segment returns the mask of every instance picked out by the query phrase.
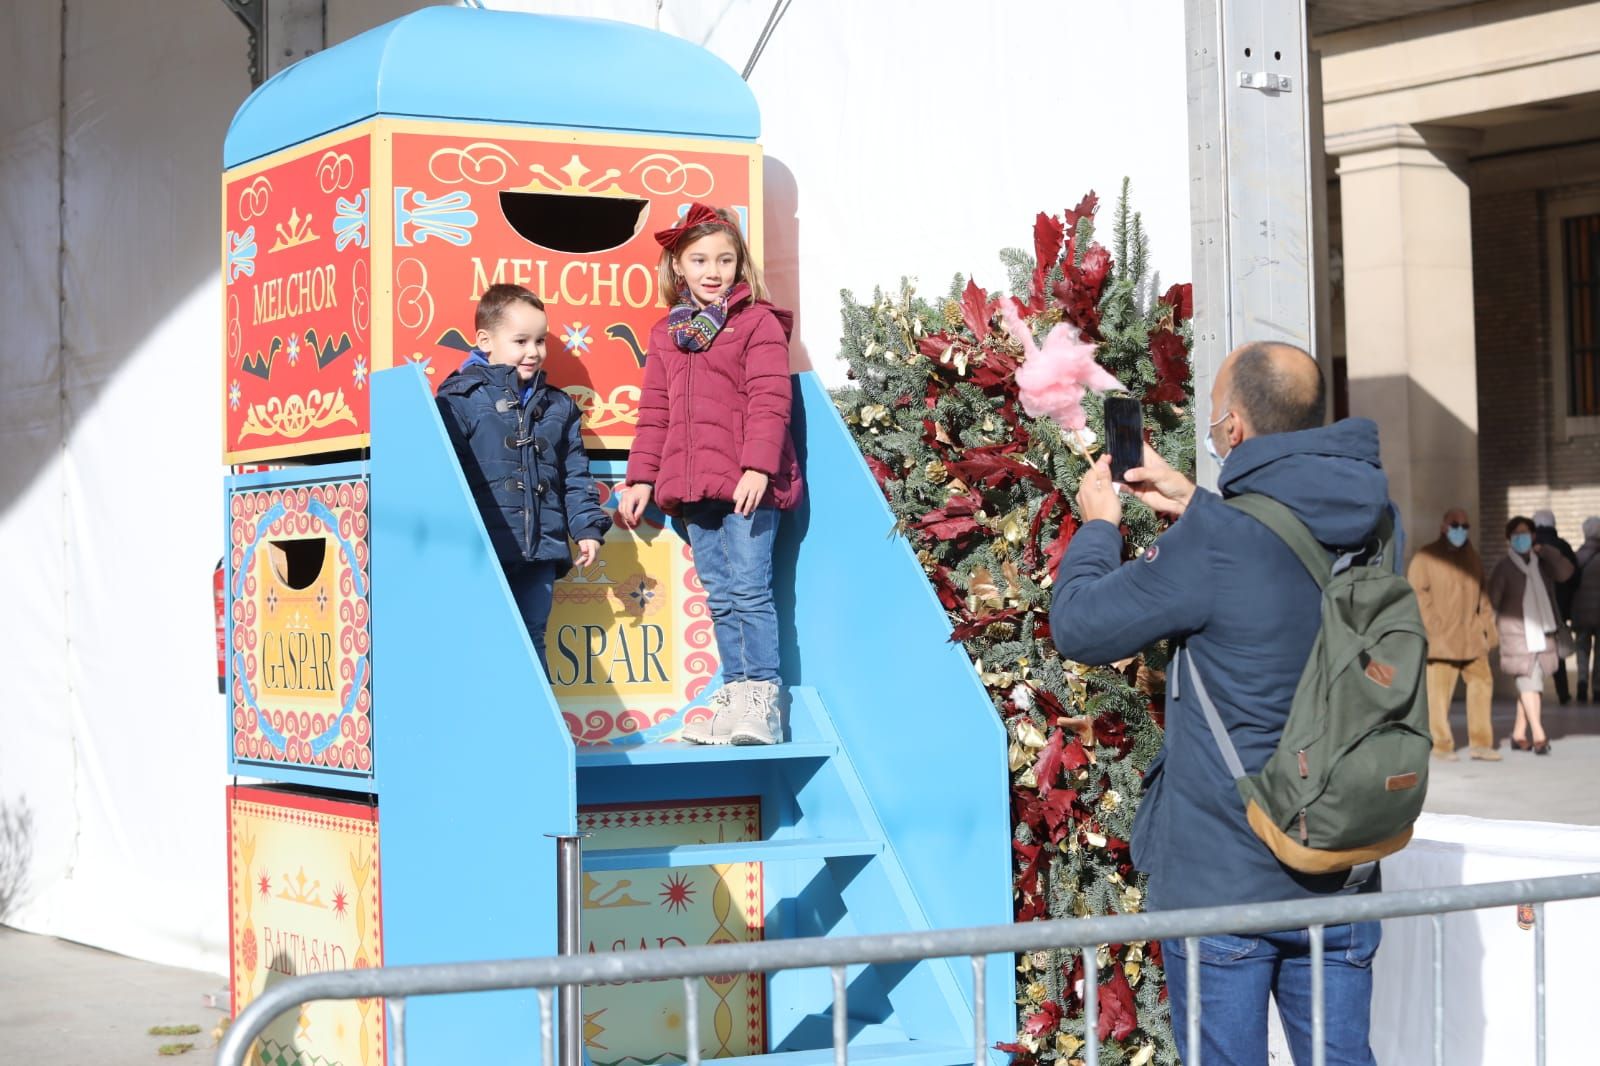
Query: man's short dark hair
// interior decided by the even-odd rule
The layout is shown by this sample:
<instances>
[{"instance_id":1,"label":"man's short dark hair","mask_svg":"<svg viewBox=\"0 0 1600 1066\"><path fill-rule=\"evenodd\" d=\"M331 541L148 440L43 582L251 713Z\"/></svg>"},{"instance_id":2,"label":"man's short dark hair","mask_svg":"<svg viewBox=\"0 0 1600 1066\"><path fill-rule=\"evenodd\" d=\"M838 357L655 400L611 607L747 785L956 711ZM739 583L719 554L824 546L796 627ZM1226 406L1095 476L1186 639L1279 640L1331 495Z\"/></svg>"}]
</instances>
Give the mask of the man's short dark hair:
<instances>
[{"instance_id":1,"label":"man's short dark hair","mask_svg":"<svg viewBox=\"0 0 1600 1066\"><path fill-rule=\"evenodd\" d=\"M1308 352L1291 345L1269 342L1253 342L1240 348L1234 359L1229 394L1230 405L1244 417L1256 435L1265 435L1317 428L1324 423L1325 400L1323 378ZM1316 373L1309 375L1285 372L1273 357L1274 349L1299 353Z\"/></svg>"},{"instance_id":2,"label":"man's short dark hair","mask_svg":"<svg viewBox=\"0 0 1600 1066\"><path fill-rule=\"evenodd\" d=\"M1531 518L1519 514L1509 519L1505 528L1505 534L1508 539L1518 531L1524 529L1531 534L1535 532L1536 528Z\"/></svg>"}]
</instances>

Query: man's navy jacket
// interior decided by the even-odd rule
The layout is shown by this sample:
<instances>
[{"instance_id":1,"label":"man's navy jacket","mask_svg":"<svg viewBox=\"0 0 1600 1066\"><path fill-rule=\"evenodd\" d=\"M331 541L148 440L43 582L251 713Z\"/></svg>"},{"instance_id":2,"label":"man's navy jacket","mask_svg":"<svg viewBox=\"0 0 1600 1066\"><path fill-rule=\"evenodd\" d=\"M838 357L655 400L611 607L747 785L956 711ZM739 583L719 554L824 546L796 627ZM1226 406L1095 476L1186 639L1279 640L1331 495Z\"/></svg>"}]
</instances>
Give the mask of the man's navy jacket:
<instances>
[{"instance_id":1,"label":"man's navy jacket","mask_svg":"<svg viewBox=\"0 0 1600 1066\"><path fill-rule=\"evenodd\" d=\"M1122 566L1120 533L1110 522L1092 521L1077 531L1059 568L1050 625L1057 648L1068 660L1099 665L1128 657L1165 638L1186 645L1184 673L1199 668L1248 774L1257 774L1275 749L1320 623L1320 593L1315 582L1285 543L1258 521L1228 506L1216 493L1198 489L1184 514L1140 559ZM1149 906L1170 909L1296 898L1340 890L1346 875L1306 876L1281 865L1248 826L1240 799L1186 676L1178 684L1169 678L1164 745L1148 771L1131 844L1134 864L1149 875ZM1224 497L1257 492L1287 505L1329 549L1356 548L1369 539L1388 503L1375 422L1351 418L1327 427L1246 439L1227 456L1219 486Z\"/></svg>"}]
</instances>

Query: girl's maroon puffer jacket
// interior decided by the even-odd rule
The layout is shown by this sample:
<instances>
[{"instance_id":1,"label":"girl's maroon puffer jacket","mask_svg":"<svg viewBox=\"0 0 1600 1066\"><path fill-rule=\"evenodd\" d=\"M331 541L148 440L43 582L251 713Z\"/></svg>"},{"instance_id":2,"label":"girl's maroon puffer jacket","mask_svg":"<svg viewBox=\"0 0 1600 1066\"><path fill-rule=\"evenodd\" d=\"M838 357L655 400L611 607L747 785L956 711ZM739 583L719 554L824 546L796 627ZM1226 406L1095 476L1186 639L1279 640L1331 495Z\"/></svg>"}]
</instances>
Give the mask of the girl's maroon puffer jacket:
<instances>
[{"instance_id":1,"label":"girl's maroon puffer jacket","mask_svg":"<svg viewBox=\"0 0 1600 1066\"><path fill-rule=\"evenodd\" d=\"M628 460L627 483L654 483L653 502L668 514L678 514L685 505L703 501L730 501L744 470L758 470L771 478L761 505L790 510L800 502L804 485L789 429L792 396L788 344L793 314L751 297L747 289L733 294L726 323L705 352L684 352L672 342L664 317L651 331L636 435Z\"/></svg>"}]
</instances>

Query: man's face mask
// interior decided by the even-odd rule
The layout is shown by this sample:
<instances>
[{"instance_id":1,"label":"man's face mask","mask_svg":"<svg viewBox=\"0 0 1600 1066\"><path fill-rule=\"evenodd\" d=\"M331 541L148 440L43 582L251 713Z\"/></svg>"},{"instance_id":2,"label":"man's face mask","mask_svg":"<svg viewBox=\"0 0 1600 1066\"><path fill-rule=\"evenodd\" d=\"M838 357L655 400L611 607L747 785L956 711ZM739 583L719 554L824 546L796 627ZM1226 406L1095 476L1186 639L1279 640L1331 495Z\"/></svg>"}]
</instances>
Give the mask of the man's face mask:
<instances>
[{"instance_id":1,"label":"man's face mask","mask_svg":"<svg viewBox=\"0 0 1600 1066\"><path fill-rule=\"evenodd\" d=\"M1510 539L1510 546L1513 551L1519 554L1526 554L1531 550L1533 542L1532 533L1520 532L1513 535Z\"/></svg>"},{"instance_id":2,"label":"man's face mask","mask_svg":"<svg viewBox=\"0 0 1600 1066\"><path fill-rule=\"evenodd\" d=\"M1215 429L1233 413L1226 410L1221 417L1209 424L1207 433L1204 443L1207 452L1220 468L1225 464L1226 456L1218 453L1213 437Z\"/></svg>"},{"instance_id":3,"label":"man's face mask","mask_svg":"<svg viewBox=\"0 0 1600 1066\"><path fill-rule=\"evenodd\" d=\"M1452 524L1447 529L1446 536L1449 543L1456 548L1461 548L1466 544L1469 538L1469 527L1461 524Z\"/></svg>"}]
</instances>

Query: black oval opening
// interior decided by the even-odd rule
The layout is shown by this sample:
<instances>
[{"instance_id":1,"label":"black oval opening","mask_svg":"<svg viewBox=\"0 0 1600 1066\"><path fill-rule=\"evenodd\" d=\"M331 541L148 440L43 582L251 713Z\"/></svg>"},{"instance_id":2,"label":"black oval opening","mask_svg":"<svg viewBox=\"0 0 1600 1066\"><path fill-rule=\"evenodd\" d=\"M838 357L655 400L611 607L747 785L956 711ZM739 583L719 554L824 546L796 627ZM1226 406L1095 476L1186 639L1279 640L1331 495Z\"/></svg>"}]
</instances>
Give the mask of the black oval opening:
<instances>
[{"instance_id":1,"label":"black oval opening","mask_svg":"<svg viewBox=\"0 0 1600 1066\"><path fill-rule=\"evenodd\" d=\"M1248 59L1252 54L1252 49L1247 46L1244 50L1244 54Z\"/></svg>"},{"instance_id":2,"label":"black oval opening","mask_svg":"<svg viewBox=\"0 0 1600 1066\"><path fill-rule=\"evenodd\" d=\"M569 194L505 190L498 195L505 221L525 240L550 250L572 254L587 254L614 249L632 239L642 226L649 203L646 199L585 194Z\"/></svg>"},{"instance_id":3,"label":"black oval opening","mask_svg":"<svg viewBox=\"0 0 1600 1066\"><path fill-rule=\"evenodd\" d=\"M275 540L268 542L270 560L274 574L281 583L294 590L303 590L315 583L322 571L326 558L327 542L325 538L305 538L301 539Z\"/></svg>"}]
</instances>

